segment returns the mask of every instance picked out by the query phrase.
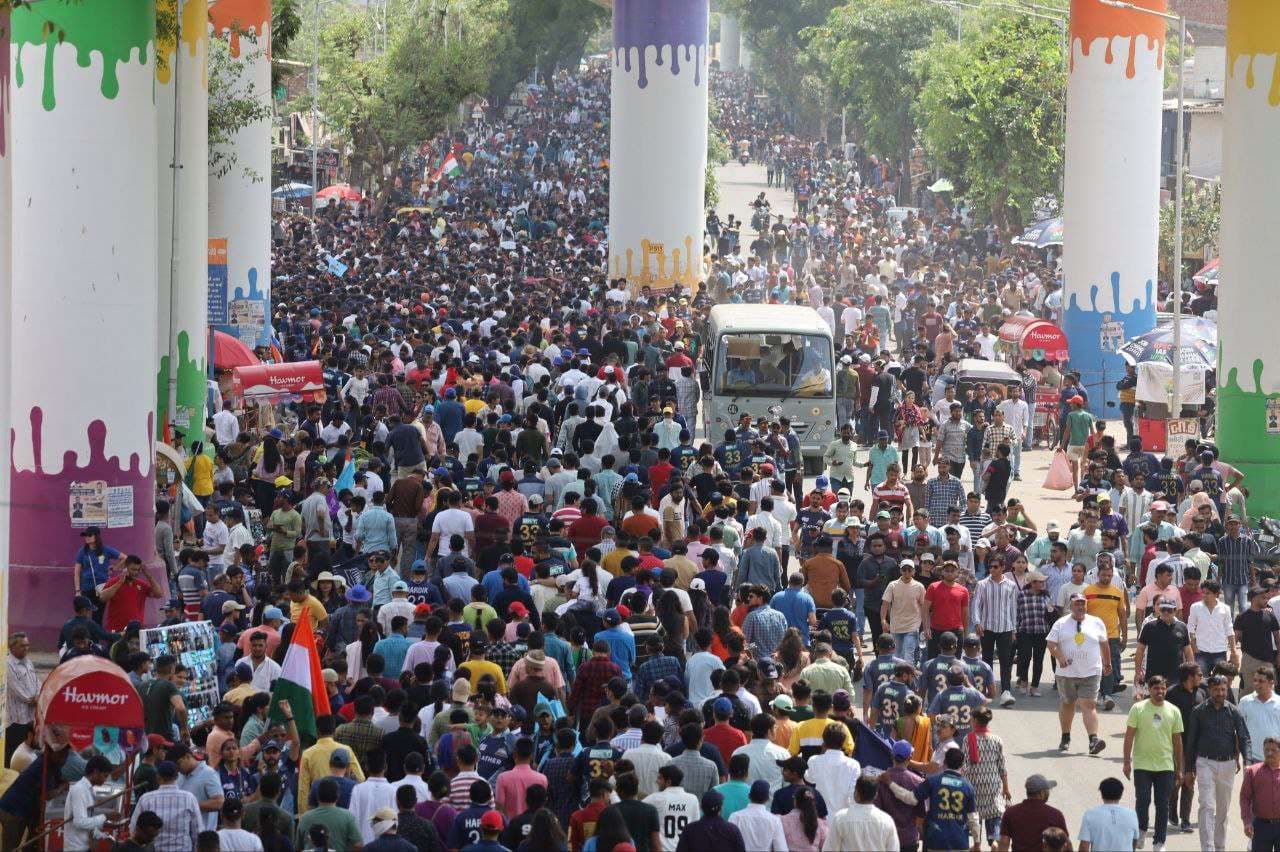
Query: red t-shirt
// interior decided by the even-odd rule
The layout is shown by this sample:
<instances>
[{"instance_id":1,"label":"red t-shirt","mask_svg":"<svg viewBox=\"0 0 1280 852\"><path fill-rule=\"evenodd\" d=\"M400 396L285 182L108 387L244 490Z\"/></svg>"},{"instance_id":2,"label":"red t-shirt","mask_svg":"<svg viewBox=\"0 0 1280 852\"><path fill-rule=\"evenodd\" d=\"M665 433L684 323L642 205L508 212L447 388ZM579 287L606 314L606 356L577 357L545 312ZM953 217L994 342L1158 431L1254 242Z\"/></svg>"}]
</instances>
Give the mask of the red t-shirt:
<instances>
[{"instance_id":1,"label":"red t-shirt","mask_svg":"<svg viewBox=\"0 0 1280 852\"><path fill-rule=\"evenodd\" d=\"M941 630L950 630L955 631L963 629L962 610L969 600L969 593L965 587L957 583L950 586L938 580L928 587L925 598L931 605L931 628L935 633Z\"/></svg>"},{"instance_id":2,"label":"red t-shirt","mask_svg":"<svg viewBox=\"0 0 1280 852\"><path fill-rule=\"evenodd\" d=\"M567 528L567 535L580 555L585 555L586 551L600 542L602 529L610 524L602 517L598 515L584 515Z\"/></svg>"},{"instance_id":3,"label":"red t-shirt","mask_svg":"<svg viewBox=\"0 0 1280 852\"><path fill-rule=\"evenodd\" d=\"M726 765L727 765L736 749L747 744L747 738L744 733L726 722L720 722L704 729L704 740L719 749Z\"/></svg>"},{"instance_id":4,"label":"red t-shirt","mask_svg":"<svg viewBox=\"0 0 1280 852\"><path fill-rule=\"evenodd\" d=\"M1029 799L1007 808L1001 821L1001 831L1010 838L1012 852L1038 852L1042 849L1041 834L1045 828L1056 827L1067 833L1068 829L1063 814L1059 810L1044 802Z\"/></svg>"},{"instance_id":5,"label":"red t-shirt","mask_svg":"<svg viewBox=\"0 0 1280 852\"><path fill-rule=\"evenodd\" d=\"M129 581L108 601L104 621L105 628L112 632L122 632L130 621L143 621L145 602L149 595L149 586L141 581L136 579ZM124 580L125 575L120 574L106 582L104 589L112 588Z\"/></svg>"}]
</instances>

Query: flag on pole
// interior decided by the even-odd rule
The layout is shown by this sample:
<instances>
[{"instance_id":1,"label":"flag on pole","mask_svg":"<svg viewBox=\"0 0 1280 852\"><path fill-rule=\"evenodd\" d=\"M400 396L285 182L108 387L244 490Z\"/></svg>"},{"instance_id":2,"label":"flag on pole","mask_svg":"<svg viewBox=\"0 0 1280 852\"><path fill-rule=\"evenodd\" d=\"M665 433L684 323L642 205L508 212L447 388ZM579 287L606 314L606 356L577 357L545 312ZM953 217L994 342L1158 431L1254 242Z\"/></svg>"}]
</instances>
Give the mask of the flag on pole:
<instances>
[{"instance_id":1,"label":"flag on pole","mask_svg":"<svg viewBox=\"0 0 1280 852\"><path fill-rule=\"evenodd\" d=\"M443 177L455 177L462 173L462 167L452 150L445 157L441 164L433 174L430 179L431 183L436 183Z\"/></svg>"},{"instance_id":2,"label":"flag on pole","mask_svg":"<svg viewBox=\"0 0 1280 852\"><path fill-rule=\"evenodd\" d=\"M345 489L354 491L355 485L355 463L354 456L348 451L344 464L334 485L333 492L338 495Z\"/></svg>"},{"instance_id":3,"label":"flag on pole","mask_svg":"<svg viewBox=\"0 0 1280 852\"><path fill-rule=\"evenodd\" d=\"M287 700L300 738L305 742L314 742L317 737L316 719L320 716L331 715L331 709L322 676L320 659L308 609L304 607L297 622L292 639L285 656L280 675L273 685L269 713L271 720L283 722L286 714L279 707L280 700Z\"/></svg>"}]
</instances>

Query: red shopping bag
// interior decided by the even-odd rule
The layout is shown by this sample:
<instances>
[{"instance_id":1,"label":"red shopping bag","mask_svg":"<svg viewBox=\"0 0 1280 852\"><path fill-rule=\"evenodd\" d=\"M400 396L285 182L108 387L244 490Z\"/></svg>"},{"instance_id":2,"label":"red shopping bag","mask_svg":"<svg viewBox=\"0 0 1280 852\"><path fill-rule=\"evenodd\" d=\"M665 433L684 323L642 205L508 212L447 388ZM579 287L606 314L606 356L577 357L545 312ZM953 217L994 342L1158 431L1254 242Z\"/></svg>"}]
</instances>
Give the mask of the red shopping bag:
<instances>
[{"instance_id":1,"label":"red shopping bag","mask_svg":"<svg viewBox=\"0 0 1280 852\"><path fill-rule=\"evenodd\" d=\"M1072 490L1075 486L1068 459L1064 450L1057 450L1047 471L1043 487L1047 489L1059 491Z\"/></svg>"}]
</instances>

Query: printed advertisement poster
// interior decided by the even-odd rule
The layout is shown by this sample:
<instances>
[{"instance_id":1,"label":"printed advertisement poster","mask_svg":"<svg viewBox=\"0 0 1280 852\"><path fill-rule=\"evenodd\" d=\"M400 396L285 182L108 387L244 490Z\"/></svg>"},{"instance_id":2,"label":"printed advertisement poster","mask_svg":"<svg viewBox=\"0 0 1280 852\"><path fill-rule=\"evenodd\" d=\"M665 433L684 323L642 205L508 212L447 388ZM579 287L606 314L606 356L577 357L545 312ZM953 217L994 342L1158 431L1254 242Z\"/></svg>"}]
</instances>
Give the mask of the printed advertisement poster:
<instances>
[{"instance_id":1,"label":"printed advertisement poster","mask_svg":"<svg viewBox=\"0 0 1280 852\"><path fill-rule=\"evenodd\" d=\"M226 325L228 321L228 242L226 238L209 238L208 243L208 277L207 314L209 326Z\"/></svg>"},{"instance_id":2,"label":"printed advertisement poster","mask_svg":"<svg viewBox=\"0 0 1280 852\"><path fill-rule=\"evenodd\" d=\"M108 487L105 481L97 480L84 482L73 482L69 487L69 513L73 528L83 528L91 526L108 527Z\"/></svg>"},{"instance_id":3,"label":"printed advertisement poster","mask_svg":"<svg viewBox=\"0 0 1280 852\"><path fill-rule=\"evenodd\" d=\"M1280 398L1268 398L1266 406L1266 432L1273 435L1280 434Z\"/></svg>"},{"instance_id":4,"label":"printed advertisement poster","mask_svg":"<svg viewBox=\"0 0 1280 852\"><path fill-rule=\"evenodd\" d=\"M110 528L126 528L134 526L134 495L132 486L114 486L107 489L107 521L106 526Z\"/></svg>"}]
</instances>

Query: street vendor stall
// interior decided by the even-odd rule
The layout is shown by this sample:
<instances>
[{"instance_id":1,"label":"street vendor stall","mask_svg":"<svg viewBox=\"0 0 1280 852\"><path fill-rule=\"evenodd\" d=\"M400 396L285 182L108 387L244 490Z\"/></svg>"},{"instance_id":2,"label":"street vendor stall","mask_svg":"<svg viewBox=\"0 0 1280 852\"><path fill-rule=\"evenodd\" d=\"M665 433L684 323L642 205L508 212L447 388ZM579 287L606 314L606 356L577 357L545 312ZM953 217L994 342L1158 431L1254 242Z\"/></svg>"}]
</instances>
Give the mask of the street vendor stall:
<instances>
[{"instance_id":1,"label":"street vendor stall","mask_svg":"<svg viewBox=\"0 0 1280 852\"><path fill-rule=\"evenodd\" d=\"M131 782L133 756L146 745L144 713L142 700L126 672L111 662L100 657L88 655L74 658L56 667L45 680L37 697L36 718L40 745L45 754L68 750L76 754L90 747L122 769L122 776L94 789L98 807L103 812L125 811ZM42 844L27 843L27 848L61 849L61 807L54 801L46 801L42 792L40 804L41 833L47 836ZM46 778L41 778L41 790L47 790ZM46 759L44 766L47 773L50 761Z\"/></svg>"},{"instance_id":2,"label":"street vendor stall","mask_svg":"<svg viewBox=\"0 0 1280 852\"><path fill-rule=\"evenodd\" d=\"M319 361L305 361L236 367L232 372L231 398L239 405L251 403L266 404L295 401L312 402L323 402L325 398L325 389L322 366Z\"/></svg>"},{"instance_id":3,"label":"street vendor stall","mask_svg":"<svg viewBox=\"0 0 1280 852\"><path fill-rule=\"evenodd\" d=\"M999 329L999 349L1011 363L1016 363L1022 359L1057 362L1066 361L1069 355L1069 345L1065 333L1055 323L1027 314L1021 313L1008 317Z\"/></svg>"},{"instance_id":4,"label":"street vendor stall","mask_svg":"<svg viewBox=\"0 0 1280 852\"><path fill-rule=\"evenodd\" d=\"M1205 405L1208 383L1206 375L1216 367L1218 354L1218 331L1216 323L1200 317L1182 317L1179 350L1175 351L1172 323L1165 324L1125 342L1118 352L1137 371L1136 398L1138 404L1137 419L1138 432L1147 451L1160 452L1166 449L1168 432L1175 428L1180 419L1191 418ZM1170 420L1170 405L1172 401L1174 364L1176 359L1180 373L1178 413Z\"/></svg>"}]
</instances>

